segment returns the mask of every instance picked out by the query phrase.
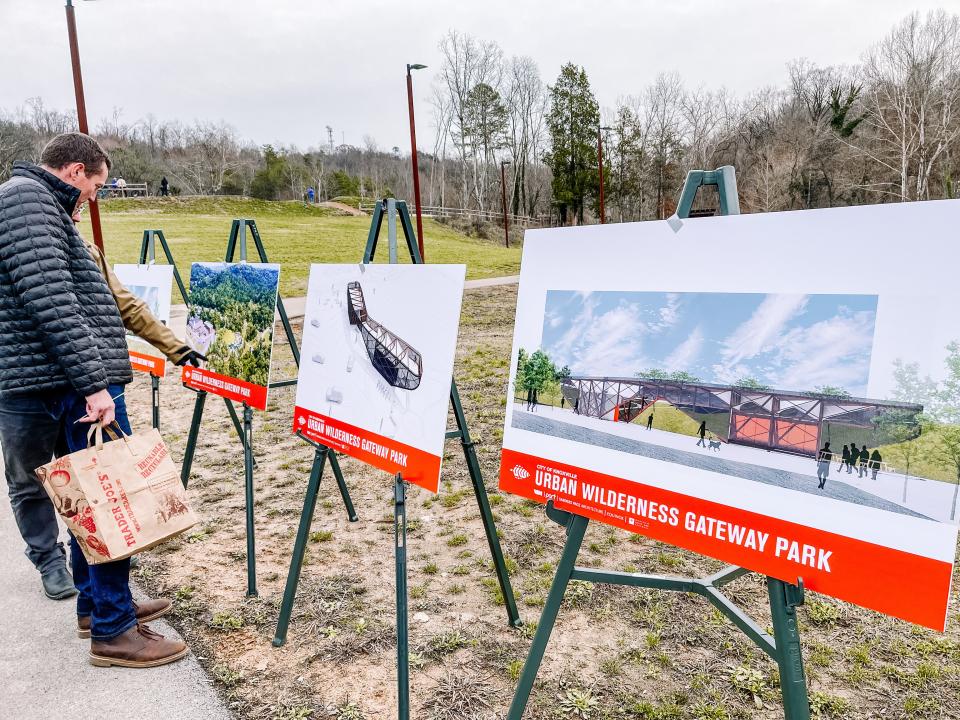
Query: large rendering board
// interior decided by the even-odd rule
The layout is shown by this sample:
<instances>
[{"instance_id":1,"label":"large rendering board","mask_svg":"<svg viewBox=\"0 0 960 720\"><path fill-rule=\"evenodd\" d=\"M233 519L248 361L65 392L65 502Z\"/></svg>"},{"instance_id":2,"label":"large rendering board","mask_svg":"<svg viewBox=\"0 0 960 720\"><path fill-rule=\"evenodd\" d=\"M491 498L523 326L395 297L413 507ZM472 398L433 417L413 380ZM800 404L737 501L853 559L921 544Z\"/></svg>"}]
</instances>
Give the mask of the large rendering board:
<instances>
[{"instance_id":1,"label":"large rendering board","mask_svg":"<svg viewBox=\"0 0 960 720\"><path fill-rule=\"evenodd\" d=\"M273 341L274 319L277 302L280 266L275 264L233 263L216 262L212 263L193 263L191 268L190 293L186 332L188 345L208 358L201 368L185 367L182 374L183 382L194 389L207 391L261 410L266 409Z\"/></svg>"},{"instance_id":2,"label":"large rendering board","mask_svg":"<svg viewBox=\"0 0 960 720\"><path fill-rule=\"evenodd\" d=\"M113 268L115 275L127 289L145 303L156 318L165 324L169 323L173 274L173 265L158 265L116 264ZM161 377L165 374L166 362L165 357L157 350L144 341L128 333L127 339L130 350L130 361L134 370L145 372Z\"/></svg>"},{"instance_id":3,"label":"large rendering board","mask_svg":"<svg viewBox=\"0 0 960 720\"><path fill-rule=\"evenodd\" d=\"M960 458L960 285L955 281L960 252L954 237L960 222L960 201L933 202L528 231L524 246L500 481L504 490L757 571L905 619L937 629L944 627L957 535Z\"/></svg>"},{"instance_id":4,"label":"large rendering board","mask_svg":"<svg viewBox=\"0 0 960 720\"><path fill-rule=\"evenodd\" d=\"M440 473L465 272L464 265L311 265L293 430L305 436L436 492Z\"/></svg>"}]
</instances>

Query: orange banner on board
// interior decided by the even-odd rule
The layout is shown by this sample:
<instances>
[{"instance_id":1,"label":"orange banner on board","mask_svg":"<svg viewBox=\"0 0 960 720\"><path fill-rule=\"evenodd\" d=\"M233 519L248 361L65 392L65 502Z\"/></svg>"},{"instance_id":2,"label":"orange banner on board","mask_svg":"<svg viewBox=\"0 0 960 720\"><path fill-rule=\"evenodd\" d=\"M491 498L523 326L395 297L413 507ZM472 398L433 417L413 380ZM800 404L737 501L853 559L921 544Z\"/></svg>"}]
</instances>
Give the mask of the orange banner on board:
<instances>
[{"instance_id":1,"label":"orange banner on board","mask_svg":"<svg viewBox=\"0 0 960 720\"><path fill-rule=\"evenodd\" d=\"M802 578L805 588L823 593L943 632L945 626L952 567L950 563L632 481L544 459L504 448L501 457L500 489L543 503L552 500L557 508L603 522L792 583ZM918 586L930 591L916 592Z\"/></svg>"},{"instance_id":2,"label":"orange banner on board","mask_svg":"<svg viewBox=\"0 0 960 720\"><path fill-rule=\"evenodd\" d=\"M254 384L235 378L218 374L208 370L185 365L182 372L182 382L189 387L197 390L201 390L239 402L244 403L255 409L266 410L267 387Z\"/></svg>"},{"instance_id":3,"label":"orange banner on board","mask_svg":"<svg viewBox=\"0 0 960 720\"><path fill-rule=\"evenodd\" d=\"M298 432L307 438L393 474L401 474L404 479L433 492L438 492L441 458L414 447L340 421L296 405L294 414L293 431Z\"/></svg>"},{"instance_id":4,"label":"orange banner on board","mask_svg":"<svg viewBox=\"0 0 960 720\"><path fill-rule=\"evenodd\" d=\"M136 371L146 372L157 377L162 377L165 375L166 363L165 358L146 354L130 350L129 355L132 369Z\"/></svg>"}]
</instances>

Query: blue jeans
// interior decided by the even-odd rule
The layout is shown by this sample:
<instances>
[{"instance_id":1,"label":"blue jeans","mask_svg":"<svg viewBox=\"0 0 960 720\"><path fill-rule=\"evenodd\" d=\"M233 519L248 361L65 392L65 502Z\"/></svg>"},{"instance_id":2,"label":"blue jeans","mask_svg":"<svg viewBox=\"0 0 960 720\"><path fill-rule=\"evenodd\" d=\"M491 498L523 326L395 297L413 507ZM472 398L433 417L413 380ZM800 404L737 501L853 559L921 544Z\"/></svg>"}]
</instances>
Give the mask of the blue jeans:
<instances>
[{"instance_id":1,"label":"blue jeans","mask_svg":"<svg viewBox=\"0 0 960 720\"><path fill-rule=\"evenodd\" d=\"M53 458L86 447L89 424L75 422L86 413L84 398L71 389L4 398L0 403L0 444L3 452L6 478L12 509L22 537L27 544L26 554L42 574L65 565L63 546L59 542L55 510L33 471ZM92 638L108 641L137 624L129 586L129 560L89 566L77 543L71 535L71 558L74 582L78 590L77 611L78 616L91 616ZM113 385L107 389L115 400L117 421L125 432L131 432L123 397L123 386Z\"/></svg>"},{"instance_id":2,"label":"blue jeans","mask_svg":"<svg viewBox=\"0 0 960 720\"><path fill-rule=\"evenodd\" d=\"M79 592L77 600L77 616L91 616L91 636L93 640L109 640L121 634L137 624L133 600L129 587L130 560L126 559L102 564L89 565L78 544L71 533L70 540L71 559L74 583ZM65 444L70 453L87 447L90 424L75 422L86 414L86 399L74 391L69 391L59 399ZM131 434L123 396L118 397L124 390L123 386L110 385L108 390L115 403L116 421L124 432Z\"/></svg>"}]
</instances>

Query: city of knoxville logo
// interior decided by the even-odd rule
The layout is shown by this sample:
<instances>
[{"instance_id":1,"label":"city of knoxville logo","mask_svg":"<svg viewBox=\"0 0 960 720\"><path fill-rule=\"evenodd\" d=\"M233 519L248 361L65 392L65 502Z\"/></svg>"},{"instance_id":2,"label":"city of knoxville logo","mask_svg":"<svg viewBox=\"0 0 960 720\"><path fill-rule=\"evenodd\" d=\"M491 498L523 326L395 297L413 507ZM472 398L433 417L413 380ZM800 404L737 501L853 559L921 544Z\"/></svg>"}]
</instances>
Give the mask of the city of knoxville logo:
<instances>
[{"instance_id":1,"label":"city of knoxville logo","mask_svg":"<svg viewBox=\"0 0 960 720\"><path fill-rule=\"evenodd\" d=\"M511 472L515 478L519 480L523 480L530 477L530 473L523 467L518 464L512 468Z\"/></svg>"}]
</instances>

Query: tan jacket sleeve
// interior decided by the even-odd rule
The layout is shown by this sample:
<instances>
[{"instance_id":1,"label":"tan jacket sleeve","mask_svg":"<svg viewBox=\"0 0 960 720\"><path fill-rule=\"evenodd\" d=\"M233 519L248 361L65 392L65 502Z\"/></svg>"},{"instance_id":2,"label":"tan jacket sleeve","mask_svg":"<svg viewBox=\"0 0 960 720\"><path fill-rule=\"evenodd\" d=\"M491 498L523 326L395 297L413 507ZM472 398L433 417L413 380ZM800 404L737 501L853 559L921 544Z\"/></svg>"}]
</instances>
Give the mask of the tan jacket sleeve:
<instances>
[{"instance_id":1,"label":"tan jacket sleeve","mask_svg":"<svg viewBox=\"0 0 960 720\"><path fill-rule=\"evenodd\" d=\"M146 304L127 289L119 280L98 248L93 244L86 242L88 250L104 276L116 302L123 324L128 331L151 344L172 362L176 363L189 349L185 342L177 338L175 334L152 314Z\"/></svg>"}]
</instances>

